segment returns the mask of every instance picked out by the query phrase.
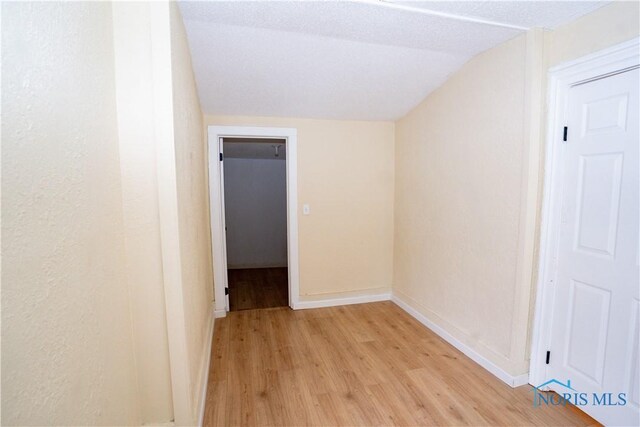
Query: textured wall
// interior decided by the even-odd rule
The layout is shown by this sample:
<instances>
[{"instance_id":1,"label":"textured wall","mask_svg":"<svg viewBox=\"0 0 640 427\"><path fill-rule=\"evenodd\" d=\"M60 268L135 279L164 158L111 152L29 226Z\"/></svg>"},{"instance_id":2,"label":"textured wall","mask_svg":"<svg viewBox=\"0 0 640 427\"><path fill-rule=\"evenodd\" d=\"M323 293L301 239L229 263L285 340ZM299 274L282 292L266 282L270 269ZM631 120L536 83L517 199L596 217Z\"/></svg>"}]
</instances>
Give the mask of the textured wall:
<instances>
[{"instance_id":1,"label":"textured wall","mask_svg":"<svg viewBox=\"0 0 640 427\"><path fill-rule=\"evenodd\" d=\"M127 276L130 285L130 300L142 423L167 423L174 418L167 331L167 326L158 205L158 191L154 118L154 107L159 101L153 97L153 68L150 5L145 2L114 2L113 6L116 94L118 109L119 151L121 172Z\"/></svg>"},{"instance_id":2,"label":"textured wall","mask_svg":"<svg viewBox=\"0 0 640 427\"><path fill-rule=\"evenodd\" d=\"M224 165L225 203L225 224L227 228L227 264L229 268L287 267L287 209L286 186L286 162L282 159L251 159L225 158Z\"/></svg>"},{"instance_id":3,"label":"textured wall","mask_svg":"<svg viewBox=\"0 0 640 427\"><path fill-rule=\"evenodd\" d=\"M298 155L298 202L300 277L300 301L307 300L389 292L391 288L393 240L394 124L386 122L344 121L265 117L205 116L205 125L297 127ZM302 216L302 206L305 202L311 206L311 215Z\"/></svg>"},{"instance_id":4,"label":"textured wall","mask_svg":"<svg viewBox=\"0 0 640 427\"><path fill-rule=\"evenodd\" d=\"M114 79L111 7L110 3L12 3L2 2L2 329L2 425L116 425L139 424L131 322L124 265L123 229Z\"/></svg>"},{"instance_id":5,"label":"textured wall","mask_svg":"<svg viewBox=\"0 0 640 427\"><path fill-rule=\"evenodd\" d=\"M447 331L510 373L519 375L517 362L510 360L511 330L513 320L521 191L522 153L524 142L525 36L520 36L471 60L408 115L396 123L396 155L394 291Z\"/></svg>"},{"instance_id":6,"label":"textured wall","mask_svg":"<svg viewBox=\"0 0 640 427\"><path fill-rule=\"evenodd\" d=\"M554 66L564 61L568 61L628 40L640 35L640 2L634 1L614 1L614 2L561 27L549 33L548 42L546 49L549 65Z\"/></svg>"},{"instance_id":7,"label":"textured wall","mask_svg":"<svg viewBox=\"0 0 640 427\"><path fill-rule=\"evenodd\" d=\"M170 3L171 57L173 91L174 137L176 165L176 181L178 197L178 224L179 234L186 337L190 379L193 419L197 420L197 411L200 400L200 393L206 366L209 325L212 315L213 287L207 176L207 158L202 115L194 79L186 36L179 10L175 3Z\"/></svg>"}]
</instances>

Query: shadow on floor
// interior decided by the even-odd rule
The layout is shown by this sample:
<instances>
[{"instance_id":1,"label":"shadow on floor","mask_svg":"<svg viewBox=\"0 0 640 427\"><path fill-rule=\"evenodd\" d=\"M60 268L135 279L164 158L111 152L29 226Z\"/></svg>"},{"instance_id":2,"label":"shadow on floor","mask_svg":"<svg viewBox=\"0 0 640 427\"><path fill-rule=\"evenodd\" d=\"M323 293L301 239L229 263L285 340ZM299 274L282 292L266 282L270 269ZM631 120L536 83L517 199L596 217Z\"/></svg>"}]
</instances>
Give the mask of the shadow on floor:
<instances>
[{"instance_id":1,"label":"shadow on floor","mask_svg":"<svg viewBox=\"0 0 640 427\"><path fill-rule=\"evenodd\" d=\"M255 309L288 306L288 268L283 268L228 269L229 297L230 311L250 310Z\"/></svg>"}]
</instances>

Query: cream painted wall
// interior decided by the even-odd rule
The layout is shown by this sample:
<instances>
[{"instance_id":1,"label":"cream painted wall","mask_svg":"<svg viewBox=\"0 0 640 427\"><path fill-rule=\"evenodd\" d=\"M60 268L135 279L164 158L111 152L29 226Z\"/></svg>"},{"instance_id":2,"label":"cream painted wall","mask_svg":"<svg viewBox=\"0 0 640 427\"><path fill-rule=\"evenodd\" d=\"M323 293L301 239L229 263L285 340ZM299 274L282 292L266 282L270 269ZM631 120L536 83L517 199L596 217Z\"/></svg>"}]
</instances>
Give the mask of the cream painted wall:
<instances>
[{"instance_id":1,"label":"cream painted wall","mask_svg":"<svg viewBox=\"0 0 640 427\"><path fill-rule=\"evenodd\" d=\"M298 170L300 285L301 301L355 295L389 292L391 284L393 240L393 194L394 124L387 122L333 121L292 118L259 117L205 116L205 125L293 127L298 131ZM308 202L312 215L302 216L301 205Z\"/></svg>"},{"instance_id":2,"label":"cream painted wall","mask_svg":"<svg viewBox=\"0 0 640 427\"><path fill-rule=\"evenodd\" d=\"M639 36L638 2L615 2L551 32L535 30L475 57L405 117L396 123L396 155L394 292L443 329L512 376L528 372L529 346L536 278L544 152L546 80L547 68Z\"/></svg>"},{"instance_id":3,"label":"cream painted wall","mask_svg":"<svg viewBox=\"0 0 640 427\"><path fill-rule=\"evenodd\" d=\"M555 66L562 62L571 60L625 41L638 36L640 32L640 1L618 1L612 3L559 28L549 34L546 49L548 56L548 66Z\"/></svg>"},{"instance_id":4,"label":"cream painted wall","mask_svg":"<svg viewBox=\"0 0 640 427\"><path fill-rule=\"evenodd\" d=\"M125 265L125 253L113 56L113 39L111 3L12 3L2 2L2 355L2 425L117 425L140 424L131 319Z\"/></svg>"},{"instance_id":5,"label":"cream painted wall","mask_svg":"<svg viewBox=\"0 0 640 427\"><path fill-rule=\"evenodd\" d=\"M170 8L172 88L173 92L173 111L177 193L178 199L178 221L185 324L190 381L191 409L192 420L197 421L198 416L197 412L201 403L201 390L208 371L207 367L209 336L212 332L213 312L213 283L209 215L208 183L203 120L191 64L191 59L182 19L177 3L171 2Z\"/></svg>"},{"instance_id":6,"label":"cream painted wall","mask_svg":"<svg viewBox=\"0 0 640 427\"><path fill-rule=\"evenodd\" d=\"M163 424L175 420L176 425L196 425L207 368L209 336L212 330L212 286L203 126L182 22L175 3L2 3L2 76L3 140L2 285L2 424L91 425Z\"/></svg>"},{"instance_id":7,"label":"cream painted wall","mask_svg":"<svg viewBox=\"0 0 640 427\"><path fill-rule=\"evenodd\" d=\"M166 423L174 418L170 369L161 245L156 158L156 145L154 119L154 89L152 47L152 27L150 4L143 2L114 2L113 7L116 90L119 136L119 147L124 221L127 277L129 281L138 384L140 399L141 420L143 424Z\"/></svg>"},{"instance_id":8,"label":"cream painted wall","mask_svg":"<svg viewBox=\"0 0 640 427\"><path fill-rule=\"evenodd\" d=\"M396 124L396 155L394 292L452 335L510 373L517 374L518 364L510 358L514 307L524 130L525 63L526 37L520 36L471 60L416 108Z\"/></svg>"}]
</instances>

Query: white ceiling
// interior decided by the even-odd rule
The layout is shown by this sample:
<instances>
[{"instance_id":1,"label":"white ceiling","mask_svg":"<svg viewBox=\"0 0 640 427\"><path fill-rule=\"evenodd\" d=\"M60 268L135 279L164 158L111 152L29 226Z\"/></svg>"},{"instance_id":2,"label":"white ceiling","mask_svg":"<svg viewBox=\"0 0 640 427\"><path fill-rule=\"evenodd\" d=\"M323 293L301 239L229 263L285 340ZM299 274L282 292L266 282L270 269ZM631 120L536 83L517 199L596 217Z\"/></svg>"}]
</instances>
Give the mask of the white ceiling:
<instances>
[{"instance_id":1,"label":"white ceiling","mask_svg":"<svg viewBox=\"0 0 640 427\"><path fill-rule=\"evenodd\" d=\"M555 28L608 3L600 1L445 1L383 2L378 0L350 1L248 1L180 2L185 23L203 112L211 114L249 115L371 120L394 120L403 116L473 56L514 37L533 27Z\"/></svg>"}]
</instances>

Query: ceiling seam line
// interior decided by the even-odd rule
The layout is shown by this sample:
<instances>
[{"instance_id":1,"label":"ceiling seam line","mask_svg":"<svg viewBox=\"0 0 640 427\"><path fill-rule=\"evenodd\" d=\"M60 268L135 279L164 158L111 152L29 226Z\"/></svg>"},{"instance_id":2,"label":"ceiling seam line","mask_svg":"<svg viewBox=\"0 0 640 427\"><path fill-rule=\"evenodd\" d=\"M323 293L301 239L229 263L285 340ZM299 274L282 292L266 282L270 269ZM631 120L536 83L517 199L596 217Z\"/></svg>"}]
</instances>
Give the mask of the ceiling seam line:
<instances>
[{"instance_id":1,"label":"ceiling seam line","mask_svg":"<svg viewBox=\"0 0 640 427\"><path fill-rule=\"evenodd\" d=\"M427 15L468 22L487 25L522 31L527 31L531 28L493 21L461 15L458 15L435 11L428 9L415 7L393 3L387 0L354 0L358 3L366 4L375 6L382 7Z\"/></svg>"}]
</instances>

